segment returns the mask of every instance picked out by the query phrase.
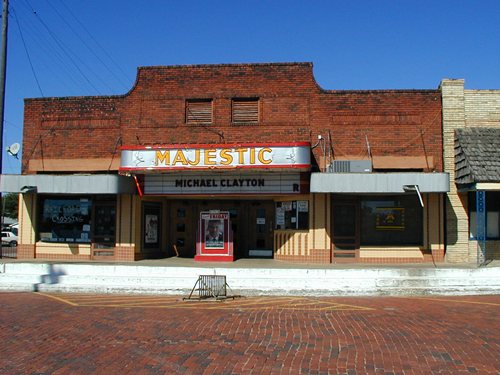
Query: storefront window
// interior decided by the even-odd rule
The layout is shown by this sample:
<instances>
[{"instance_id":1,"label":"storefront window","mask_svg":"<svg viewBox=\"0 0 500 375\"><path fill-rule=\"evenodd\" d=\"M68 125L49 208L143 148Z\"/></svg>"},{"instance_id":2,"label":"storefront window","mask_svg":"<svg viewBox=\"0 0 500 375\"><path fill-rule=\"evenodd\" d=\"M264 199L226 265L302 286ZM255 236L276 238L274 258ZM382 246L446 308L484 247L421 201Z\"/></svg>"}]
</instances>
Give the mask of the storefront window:
<instances>
[{"instance_id":1,"label":"storefront window","mask_svg":"<svg viewBox=\"0 0 500 375\"><path fill-rule=\"evenodd\" d=\"M385 196L383 197L369 197L361 199L361 245L369 246L372 245L376 246L387 245L391 246L398 245L422 245L423 241L423 211L417 197L409 196Z\"/></svg>"},{"instance_id":2,"label":"storefront window","mask_svg":"<svg viewBox=\"0 0 500 375\"><path fill-rule=\"evenodd\" d=\"M485 196L486 204L486 238L492 240L496 240L500 239L500 192L486 192ZM476 239L476 234L477 217L476 214L476 192L470 192L468 197L469 213L469 231L471 239Z\"/></svg>"},{"instance_id":3,"label":"storefront window","mask_svg":"<svg viewBox=\"0 0 500 375\"><path fill-rule=\"evenodd\" d=\"M98 248L113 247L115 246L116 236L116 202L113 198L108 200L100 201L93 201L94 206L93 235L93 241Z\"/></svg>"},{"instance_id":4,"label":"storefront window","mask_svg":"<svg viewBox=\"0 0 500 375\"><path fill-rule=\"evenodd\" d=\"M276 229L308 229L309 217L308 201L285 201L281 202L276 202Z\"/></svg>"},{"instance_id":5,"label":"storefront window","mask_svg":"<svg viewBox=\"0 0 500 375\"><path fill-rule=\"evenodd\" d=\"M91 209L92 203L90 198L86 197L66 197L64 198L42 198L41 203L39 231L41 241L48 242L77 243L91 243Z\"/></svg>"}]
</instances>

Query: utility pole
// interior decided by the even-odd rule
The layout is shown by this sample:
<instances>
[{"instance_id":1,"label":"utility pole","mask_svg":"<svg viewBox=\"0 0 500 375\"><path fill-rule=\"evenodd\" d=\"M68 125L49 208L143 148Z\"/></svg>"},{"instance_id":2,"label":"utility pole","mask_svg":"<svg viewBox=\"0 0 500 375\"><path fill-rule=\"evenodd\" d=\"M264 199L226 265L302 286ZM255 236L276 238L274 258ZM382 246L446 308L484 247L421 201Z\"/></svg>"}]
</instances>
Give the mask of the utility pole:
<instances>
[{"instance_id":1,"label":"utility pole","mask_svg":"<svg viewBox=\"0 0 500 375\"><path fill-rule=\"evenodd\" d=\"M3 171L3 135L4 113L5 98L6 74L7 46L8 17L8 0L3 0L2 15L1 51L0 64L0 177ZM3 230L3 219L4 213L2 201L3 199L0 191L0 221ZM2 251L0 251L0 258L2 255Z\"/></svg>"}]
</instances>

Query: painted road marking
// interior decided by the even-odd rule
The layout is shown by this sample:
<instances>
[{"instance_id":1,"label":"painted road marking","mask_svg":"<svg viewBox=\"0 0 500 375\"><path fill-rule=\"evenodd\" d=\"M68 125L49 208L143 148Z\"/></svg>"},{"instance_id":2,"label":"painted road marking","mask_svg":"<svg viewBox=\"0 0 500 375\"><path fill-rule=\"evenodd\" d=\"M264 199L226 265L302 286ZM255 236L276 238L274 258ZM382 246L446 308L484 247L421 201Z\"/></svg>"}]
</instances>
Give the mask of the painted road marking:
<instances>
[{"instance_id":1,"label":"painted road marking","mask_svg":"<svg viewBox=\"0 0 500 375\"><path fill-rule=\"evenodd\" d=\"M364 306L352 305L302 297L243 297L232 300L220 301L204 301L194 300L184 301L179 297L138 296L86 295L56 295L38 292L38 294L72 306L89 307L135 308L181 308L188 309L192 308L201 309L251 310L265 310L276 309L316 311L337 311L356 310L363 311L375 309Z\"/></svg>"},{"instance_id":2,"label":"painted road marking","mask_svg":"<svg viewBox=\"0 0 500 375\"><path fill-rule=\"evenodd\" d=\"M473 301L462 300L452 299L448 299L429 297L412 297L415 299L420 299L432 301L438 301L451 302L467 304L468 304L488 305L493 306L500 306L500 303L485 302Z\"/></svg>"},{"instance_id":3,"label":"painted road marking","mask_svg":"<svg viewBox=\"0 0 500 375\"><path fill-rule=\"evenodd\" d=\"M37 293L37 294L51 298L63 303L65 303L74 306L78 306L78 304L72 302L66 299L65 299L55 296L43 293Z\"/></svg>"}]
</instances>

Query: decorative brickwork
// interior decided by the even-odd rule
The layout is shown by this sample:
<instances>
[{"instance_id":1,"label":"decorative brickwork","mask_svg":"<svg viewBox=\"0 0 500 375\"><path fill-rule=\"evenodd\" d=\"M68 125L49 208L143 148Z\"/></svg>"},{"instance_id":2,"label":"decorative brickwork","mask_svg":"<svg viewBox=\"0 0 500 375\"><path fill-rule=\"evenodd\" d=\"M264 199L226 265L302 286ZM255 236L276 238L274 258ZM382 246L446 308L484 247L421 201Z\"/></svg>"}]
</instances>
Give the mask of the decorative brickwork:
<instances>
[{"instance_id":1,"label":"decorative brickwork","mask_svg":"<svg viewBox=\"0 0 500 375\"><path fill-rule=\"evenodd\" d=\"M317 264L330 264L330 254L328 250L320 249L319 250L315 249L311 249L309 255L303 255L299 256L295 255L285 255L275 254L275 259L278 260L285 261L293 263L302 263L302 264L306 263Z\"/></svg>"}]
</instances>

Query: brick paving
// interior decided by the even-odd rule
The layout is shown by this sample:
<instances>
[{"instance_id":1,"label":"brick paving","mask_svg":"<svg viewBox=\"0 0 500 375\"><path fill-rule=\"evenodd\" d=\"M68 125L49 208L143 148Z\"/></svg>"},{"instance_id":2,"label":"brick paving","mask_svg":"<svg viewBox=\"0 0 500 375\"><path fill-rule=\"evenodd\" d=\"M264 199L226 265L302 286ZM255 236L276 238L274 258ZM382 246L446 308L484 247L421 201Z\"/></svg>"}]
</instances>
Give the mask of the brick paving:
<instances>
[{"instance_id":1,"label":"brick paving","mask_svg":"<svg viewBox=\"0 0 500 375\"><path fill-rule=\"evenodd\" d=\"M274 297L255 297L217 302L182 302L179 297L159 296L75 295L24 293L0 293L0 373L7 374L390 374L500 374L500 296L408 297L354 297L350 298Z\"/></svg>"}]
</instances>

